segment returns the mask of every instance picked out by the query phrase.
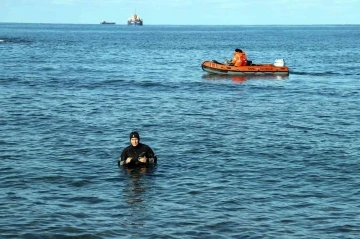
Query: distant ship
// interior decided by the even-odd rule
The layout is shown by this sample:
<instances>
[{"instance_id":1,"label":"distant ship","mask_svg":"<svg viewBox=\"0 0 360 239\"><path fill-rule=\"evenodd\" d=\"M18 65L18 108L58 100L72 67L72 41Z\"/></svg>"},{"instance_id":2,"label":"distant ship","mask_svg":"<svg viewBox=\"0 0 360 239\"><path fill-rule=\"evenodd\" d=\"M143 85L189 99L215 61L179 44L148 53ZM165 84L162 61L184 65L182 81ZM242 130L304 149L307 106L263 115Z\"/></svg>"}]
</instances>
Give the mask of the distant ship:
<instances>
[{"instance_id":1,"label":"distant ship","mask_svg":"<svg viewBox=\"0 0 360 239\"><path fill-rule=\"evenodd\" d=\"M101 21L100 24L115 24L117 23L113 22Z\"/></svg>"},{"instance_id":2,"label":"distant ship","mask_svg":"<svg viewBox=\"0 0 360 239\"><path fill-rule=\"evenodd\" d=\"M132 25L137 26L135 25L142 26L143 24L143 20L136 15L138 14L133 14L133 16L132 17L128 19L127 24L128 25Z\"/></svg>"}]
</instances>

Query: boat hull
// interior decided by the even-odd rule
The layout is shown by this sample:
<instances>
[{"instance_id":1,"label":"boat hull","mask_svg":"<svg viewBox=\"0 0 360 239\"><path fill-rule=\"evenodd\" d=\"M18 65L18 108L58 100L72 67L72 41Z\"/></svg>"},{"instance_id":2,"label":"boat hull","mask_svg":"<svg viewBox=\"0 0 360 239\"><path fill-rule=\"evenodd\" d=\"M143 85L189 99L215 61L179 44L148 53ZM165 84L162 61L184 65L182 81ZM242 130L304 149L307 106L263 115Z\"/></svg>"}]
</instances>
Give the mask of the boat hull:
<instances>
[{"instance_id":1,"label":"boat hull","mask_svg":"<svg viewBox=\"0 0 360 239\"><path fill-rule=\"evenodd\" d=\"M215 74L228 75L289 75L289 68L286 66L276 66L272 64L253 64L249 66L231 66L221 63L214 61L204 61L201 66L203 70L209 73Z\"/></svg>"},{"instance_id":2,"label":"boat hull","mask_svg":"<svg viewBox=\"0 0 360 239\"><path fill-rule=\"evenodd\" d=\"M143 24L143 22L141 21L129 21L128 20L127 25L140 26L144 25Z\"/></svg>"}]
</instances>

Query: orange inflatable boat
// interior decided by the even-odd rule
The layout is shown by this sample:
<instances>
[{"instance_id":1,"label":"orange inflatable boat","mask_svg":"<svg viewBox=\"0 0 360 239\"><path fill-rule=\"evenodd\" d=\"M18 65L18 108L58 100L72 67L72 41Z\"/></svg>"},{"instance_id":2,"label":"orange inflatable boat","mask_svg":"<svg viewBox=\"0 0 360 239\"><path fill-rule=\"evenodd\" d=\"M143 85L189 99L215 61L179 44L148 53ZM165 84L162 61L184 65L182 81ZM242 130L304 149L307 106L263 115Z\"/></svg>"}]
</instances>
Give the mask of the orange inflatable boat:
<instances>
[{"instance_id":1,"label":"orange inflatable boat","mask_svg":"<svg viewBox=\"0 0 360 239\"><path fill-rule=\"evenodd\" d=\"M278 59L272 64L269 63L265 64L253 64L250 60L246 66L231 66L226 63L221 63L214 60L212 61L204 61L201 65L203 70L209 73L227 75L289 75L289 68L285 65L285 61L282 59Z\"/></svg>"}]
</instances>

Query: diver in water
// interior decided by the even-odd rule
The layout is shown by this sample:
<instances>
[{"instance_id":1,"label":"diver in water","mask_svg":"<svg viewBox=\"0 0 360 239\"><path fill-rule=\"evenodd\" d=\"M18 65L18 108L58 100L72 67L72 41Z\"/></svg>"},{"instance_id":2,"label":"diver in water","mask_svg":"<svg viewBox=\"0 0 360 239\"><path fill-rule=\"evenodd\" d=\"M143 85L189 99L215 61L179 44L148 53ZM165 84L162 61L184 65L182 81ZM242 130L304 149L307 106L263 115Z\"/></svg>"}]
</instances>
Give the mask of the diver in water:
<instances>
[{"instance_id":1,"label":"diver in water","mask_svg":"<svg viewBox=\"0 0 360 239\"><path fill-rule=\"evenodd\" d=\"M138 133L139 132L131 132L130 135L130 145L125 148L122 152L118 162L119 167L120 166L133 167L146 167L154 165L157 163L157 158L155 154L151 148L148 145L140 143L140 137Z\"/></svg>"}]
</instances>

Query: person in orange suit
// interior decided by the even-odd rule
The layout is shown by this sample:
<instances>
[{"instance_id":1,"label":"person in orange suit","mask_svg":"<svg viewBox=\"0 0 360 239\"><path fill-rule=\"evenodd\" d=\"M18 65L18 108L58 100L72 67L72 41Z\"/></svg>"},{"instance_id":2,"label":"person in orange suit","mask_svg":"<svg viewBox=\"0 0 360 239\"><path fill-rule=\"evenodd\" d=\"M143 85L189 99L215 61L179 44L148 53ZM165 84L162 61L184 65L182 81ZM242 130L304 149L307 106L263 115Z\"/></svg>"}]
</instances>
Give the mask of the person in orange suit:
<instances>
[{"instance_id":1,"label":"person in orange suit","mask_svg":"<svg viewBox=\"0 0 360 239\"><path fill-rule=\"evenodd\" d=\"M235 49L234 55L232 61L231 60L230 65L239 66L246 66L247 64L247 57L245 52L240 49Z\"/></svg>"}]
</instances>

